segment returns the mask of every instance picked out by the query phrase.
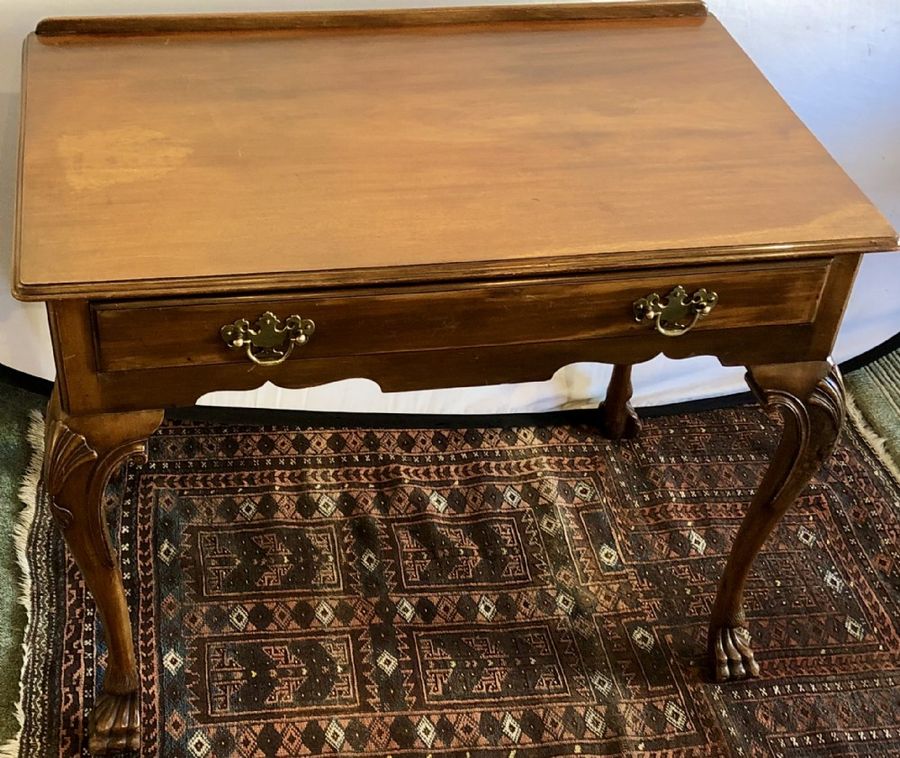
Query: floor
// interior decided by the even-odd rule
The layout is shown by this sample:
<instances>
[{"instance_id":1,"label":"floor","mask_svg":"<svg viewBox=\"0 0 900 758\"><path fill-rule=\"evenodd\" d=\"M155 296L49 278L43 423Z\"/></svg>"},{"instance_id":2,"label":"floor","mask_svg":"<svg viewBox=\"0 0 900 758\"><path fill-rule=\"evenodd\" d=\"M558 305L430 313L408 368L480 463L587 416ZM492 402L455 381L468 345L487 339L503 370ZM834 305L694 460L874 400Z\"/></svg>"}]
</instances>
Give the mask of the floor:
<instances>
[{"instance_id":1,"label":"floor","mask_svg":"<svg viewBox=\"0 0 900 758\"><path fill-rule=\"evenodd\" d=\"M18 573L14 535L16 521L20 506L18 490L26 468L29 453L26 436L30 415L46 403L47 386L0 366L0 532L7 536L0 540L0 619L8 620L0 625L0 745L16 735L18 727L15 710L18 693L18 680L22 657L21 644L26 618L25 610L18 601ZM857 360L845 376L852 403L880 441L886 458L900 467L900 341L896 338L886 345L892 349L861 366Z\"/></svg>"}]
</instances>

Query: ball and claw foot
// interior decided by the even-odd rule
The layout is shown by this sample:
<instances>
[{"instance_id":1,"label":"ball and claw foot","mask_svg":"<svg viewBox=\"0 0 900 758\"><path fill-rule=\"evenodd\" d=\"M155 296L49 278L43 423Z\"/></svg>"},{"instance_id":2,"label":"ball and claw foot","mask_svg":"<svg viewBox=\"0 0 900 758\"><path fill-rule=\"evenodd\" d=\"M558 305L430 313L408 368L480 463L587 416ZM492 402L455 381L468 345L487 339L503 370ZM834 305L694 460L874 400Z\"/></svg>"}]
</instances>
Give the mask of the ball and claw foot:
<instances>
[{"instance_id":1,"label":"ball and claw foot","mask_svg":"<svg viewBox=\"0 0 900 758\"><path fill-rule=\"evenodd\" d=\"M755 660L753 651L750 644L750 635L745 627L726 624L711 629L709 643L715 679L717 683L759 676L759 665Z\"/></svg>"},{"instance_id":2,"label":"ball and claw foot","mask_svg":"<svg viewBox=\"0 0 900 758\"><path fill-rule=\"evenodd\" d=\"M137 751L140 747L140 710L137 691L121 694L104 692L100 696L91 713L88 726L89 752L93 755L109 755L128 750Z\"/></svg>"}]
</instances>

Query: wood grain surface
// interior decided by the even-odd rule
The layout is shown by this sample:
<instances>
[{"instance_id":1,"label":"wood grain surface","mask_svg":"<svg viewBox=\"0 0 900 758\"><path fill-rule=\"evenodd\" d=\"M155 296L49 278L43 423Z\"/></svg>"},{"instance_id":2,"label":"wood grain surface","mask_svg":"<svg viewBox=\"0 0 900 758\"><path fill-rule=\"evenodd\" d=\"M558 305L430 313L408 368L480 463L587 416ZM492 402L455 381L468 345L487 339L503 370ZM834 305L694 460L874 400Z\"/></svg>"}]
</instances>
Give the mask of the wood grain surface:
<instances>
[{"instance_id":1,"label":"wood grain surface","mask_svg":"<svg viewBox=\"0 0 900 758\"><path fill-rule=\"evenodd\" d=\"M573 362L640 363L662 353L672 359L713 354L725 365L755 365L827 358L861 257L851 254L831 258L775 264L667 269L649 277L637 272L607 281L606 274L580 282L549 280L542 283L482 282L466 287L434 285L312 295L234 296L230 298L161 299L96 302L68 298L48 302L61 406L73 415L189 405L208 391L251 389L270 381L282 387L307 387L355 377L369 377L387 392L547 379L562 366ZM282 302L318 319L312 340L279 366L254 365L241 352L227 350L217 331L221 325L266 307L278 307ZM718 287L720 303L695 329L675 339L658 334L651 325L634 323L628 298L648 285L677 284ZM594 287L594 297L583 297L584 287ZM463 302L461 309L440 307Z\"/></svg>"},{"instance_id":2,"label":"wood grain surface","mask_svg":"<svg viewBox=\"0 0 900 758\"><path fill-rule=\"evenodd\" d=\"M308 344L299 349L294 359L303 362L310 358L559 341L630 335L640 338L652 333L652 327L634 320L633 301L655 292L664 298L677 284L692 293L703 287L715 291L720 298L711 313L696 325L696 332L734 327L813 323L829 269L827 258L776 265L687 268L641 275L589 276L530 282L494 282L480 286L402 287L284 295L159 300L96 304L93 315L100 372L171 366L234 363L251 365L243 351L229 349L220 335L220 328L244 317L252 323L268 309L282 319L294 314L314 320L317 327Z\"/></svg>"},{"instance_id":3,"label":"wood grain surface","mask_svg":"<svg viewBox=\"0 0 900 758\"><path fill-rule=\"evenodd\" d=\"M567 273L666 264L876 250L896 247L896 233L799 121L714 18L660 18L639 20L515 21L432 26L136 36L31 37L27 44L22 162L14 290L23 299L120 297L293 289Z\"/></svg>"}]
</instances>

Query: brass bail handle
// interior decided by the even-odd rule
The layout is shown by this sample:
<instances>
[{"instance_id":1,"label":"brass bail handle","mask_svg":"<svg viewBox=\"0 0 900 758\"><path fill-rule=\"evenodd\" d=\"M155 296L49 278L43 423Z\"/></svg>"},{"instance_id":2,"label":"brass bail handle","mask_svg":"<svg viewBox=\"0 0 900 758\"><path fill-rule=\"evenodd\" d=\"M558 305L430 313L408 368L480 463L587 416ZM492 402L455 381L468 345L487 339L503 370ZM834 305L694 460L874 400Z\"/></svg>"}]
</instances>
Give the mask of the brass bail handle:
<instances>
[{"instance_id":1,"label":"brass bail handle","mask_svg":"<svg viewBox=\"0 0 900 758\"><path fill-rule=\"evenodd\" d=\"M226 345L233 349L245 349L246 355L253 363L263 366L276 366L287 360L296 346L302 346L306 344L315 330L314 321L290 314L283 322L273 313L266 310L252 325L248 319L239 319L232 323L221 327L220 334Z\"/></svg>"},{"instance_id":2,"label":"brass bail handle","mask_svg":"<svg viewBox=\"0 0 900 758\"><path fill-rule=\"evenodd\" d=\"M633 304L633 311L636 322L650 322L659 333L667 337L676 337L687 333L696 325L699 320L709 314L718 301L718 295L713 291L702 288L689 295L684 286L678 285L663 300L657 292L636 300Z\"/></svg>"}]
</instances>

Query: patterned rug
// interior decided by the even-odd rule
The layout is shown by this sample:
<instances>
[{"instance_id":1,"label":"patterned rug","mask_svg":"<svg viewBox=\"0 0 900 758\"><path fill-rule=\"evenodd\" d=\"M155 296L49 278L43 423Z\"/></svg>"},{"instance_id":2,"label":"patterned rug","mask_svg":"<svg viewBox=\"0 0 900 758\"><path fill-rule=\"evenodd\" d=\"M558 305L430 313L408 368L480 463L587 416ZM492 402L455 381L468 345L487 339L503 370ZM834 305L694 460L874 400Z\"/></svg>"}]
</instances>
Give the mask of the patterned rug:
<instances>
[{"instance_id":1,"label":"patterned rug","mask_svg":"<svg viewBox=\"0 0 900 758\"><path fill-rule=\"evenodd\" d=\"M900 488L853 425L848 425L833 461L775 531L747 587L747 612L763 672L759 680L721 687L707 682L703 665L705 625L727 549L777 439L777 426L753 407L649 419L639 440L610 444L578 415L571 424L390 428L226 425L188 420L167 421L150 442L148 464L127 467L107 491L137 633L144 739L141 756L167 758L331 755L424 758L540 758L577 755L726 756L900 755ZM38 492L27 546L31 597L20 756L47 758L87 755L82 740L86 717L103 679L105 654L92 605Z\"/></svg>"}]
</instances>

